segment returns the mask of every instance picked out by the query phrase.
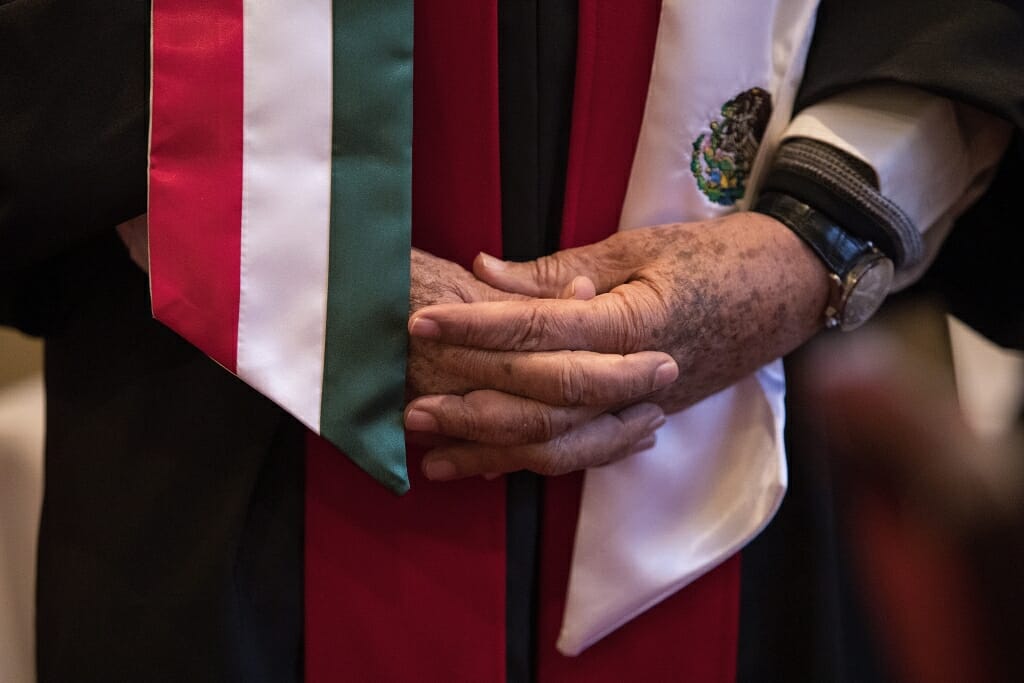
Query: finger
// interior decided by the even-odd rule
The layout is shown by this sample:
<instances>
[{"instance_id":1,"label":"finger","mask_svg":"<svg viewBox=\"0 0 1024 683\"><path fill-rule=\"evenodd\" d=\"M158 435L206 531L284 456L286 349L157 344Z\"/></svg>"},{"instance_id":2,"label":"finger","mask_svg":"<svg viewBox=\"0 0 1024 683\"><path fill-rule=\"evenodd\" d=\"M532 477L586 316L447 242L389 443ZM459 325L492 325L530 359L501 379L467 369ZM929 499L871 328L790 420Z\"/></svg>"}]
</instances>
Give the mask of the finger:
<instances>
[{"instance_id":1,"label":"finger","mask_svg":"<svg viewBox=\"0 0 1024 683\"><path fill-rule=\"evenodd\" d=\"M554 406L530 399L492 390L480 390L461 396L452 395L420 397L409 404L405 412L405 428L411 432L445 436L456 439L502 446L546 442L585 423L602 411L598 408Z\"/></svg>"},{"instance_id":2,"label":"finger","mask_svg":"<svg viewBox=\"0 0 1024 683\"><path fill-rule=\"evenodd\" d=\"M674 359L666 353L646 351L623 355L578 351L505 352L454 346L414 339L410 345L407 394L410 400L420 396L453 394L464 395L477 390L490 389L559 406L595 406L604 412L643 400L647 395L670 385L678 378L679 370Z\"/></svg>"},{"instance_id":3,"label":"finger","mask_svg":"<svg viewBox=\"0 0 1024 683\"><path fill-rule=\"evenodd\" d=\"M430 480L443 481L473 476L512 472L525 469L547 476L555 476L582 469L602 466L621 459L637 451L638 446L651 445L654 431L664 423L665 418L660 408L653 404L637 404L615 414L603 414L575 429L545 443L503 447L484 444L464 443L436 449L426 455L422 463L423 472Z\"/></svg>"},{"instance_id":4,"label":"finger","mask_svg":"<svg viewBox=\"0 0 1024 683\"><path fill-rule=\"evenodd\" d=\"M578 276L587 277L595 284L597 291L605 292L628 279L633 269L614 264L614 260L604 258L607 246L600 244L580 249L568 249L527 262L504 261L483 253L479 254L473 264L473 272L480 280L500 290L541 298L556 298Z\"/></svg>"},{"instance_id":5,"label":"finger","mask_svg":"<svg viewBox=\"0 0 1024 683\"><path fill-rule=\"evenodd\" d=\"M596 294L596 287L591 279L585 276L577 276L567 285L563 289L559 294L558 299L571 299L585 301L593 298Z\"/></svg>"},{"instance_id":6,"label":"finger","mask_svg":"<svg viewBox=\"0 0 1024 683\"><path fill-rule=\"evenodd\" d=\"M656 436L652 433L651 435L638 441L632 448L630 452L630 455L642 452L653 448L656 444Z\"/></svg>"},{"instance_id":7,"label":"finger","mask_svg":"<svg viewBox=\"0 0 1024 683\"><path fill-rule=\"evenodd\" d=\"M145 272L149 273L148 214L142 214L116 226L116 230L121 239L128 249L130 258Z\"/></svg>"},{"instance_id":8,"label":"finger","mask_svg":"<svg viewBox=\"0 0 1024 683\"><path fill-rule=\"evenodd\" d=\"M647 351L626 355L597 353L585 351L502 352L460 348L458 353L451 354L446 360L448 371L461 377L467 386L465 391L448 391L431 393L465 393L478 389L492 389L557 406L594 406L604 411L614 407L634 403L653 392L672 384L678 377L678 367L674 359L666 353Z\"/></svg>"},{"instance_id":9,"label":"finger","mask_svg":"<svg viewBox=\"0 0 1024 683\"><path fill-rule=\"evenodd\" d=\"M644 348L652 330L664 329L668 322L662 312L662 306L645 286L637 283L630 283L589 301L567 300L538 300L490 302L461 305L444 304L426 307L413 314L408 322L411 336L430 339L447 344L501 350L535 351L565 349L620 352Z\"/></svg>"},{"instance_id":10,"label":"finger","mask_svg":"<svg viewBox=\"0 0 1024 683\"><path fill-rule=\"evenodd\" d=\"M407 445L413 446L424 450L453 444L457 440L442 434L422 431L407 430L405 436Z\"/></svg>"}]
</instances>

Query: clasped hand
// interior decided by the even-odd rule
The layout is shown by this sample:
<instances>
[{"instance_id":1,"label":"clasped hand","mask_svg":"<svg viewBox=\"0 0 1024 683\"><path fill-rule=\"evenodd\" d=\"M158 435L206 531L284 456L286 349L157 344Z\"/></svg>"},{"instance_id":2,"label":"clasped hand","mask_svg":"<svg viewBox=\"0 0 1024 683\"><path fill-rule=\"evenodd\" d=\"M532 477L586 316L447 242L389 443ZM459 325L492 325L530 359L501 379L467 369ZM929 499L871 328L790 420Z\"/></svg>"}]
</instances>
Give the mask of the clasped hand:
<instances>
[{"instance_id":1,"label":"clasped hand","mask_svg":"<svg viewBox=\"0 0 1024 683\"><path fill-rule=\"evenodd\" d=\"M665 420L660 406L641 400L676 379L678 373L675 361L665 353L650 351L622 354L562 349L528 350L475 347L424 337L416 315L428 304L462 306L496 302L529 302L529 297L492 287L453 263L414 249L412 256L412 310L408 386L412 400L405 411L405 427L431 448L423 462L424 473L432 479L445 480L475 475L492 475L526 469L551 476L603 464L654 445L653 431ZM573 292L570 285L564 296L592 296L592 292Z\"/></svg>"},{"instance_id":2,"label":"clasped hand","mask_svg":"<svg viewBox=\"0 0 1024 683\"><path fill-rule=\"evenodd\" d=\"M472 275L453 263L414 251L409 379L410 401L405 414L406 428L433 446L422 462L427 477L442 480L528 469L548 476L603 465L652 446L665 412L680 410L742 378L766 362L796 347L819 329L827 295L827 277L818 259L784 226L760 214L742 213L703 223L677 224L622 232L594 245L562 251L529 263L508 263L481 254L474 263Z\"/></svg>"}]
</instances>

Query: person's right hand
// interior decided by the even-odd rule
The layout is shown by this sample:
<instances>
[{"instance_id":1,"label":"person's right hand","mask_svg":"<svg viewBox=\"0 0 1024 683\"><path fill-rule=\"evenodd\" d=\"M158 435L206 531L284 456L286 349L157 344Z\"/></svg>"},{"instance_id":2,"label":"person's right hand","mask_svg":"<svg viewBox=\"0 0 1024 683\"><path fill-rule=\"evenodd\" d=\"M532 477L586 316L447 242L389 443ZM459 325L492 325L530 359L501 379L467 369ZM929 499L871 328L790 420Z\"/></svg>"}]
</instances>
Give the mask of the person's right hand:
<instances>
[{"instance_id":1,"label":"person's right hand","mask_svg":"<svg viewBox=\"0 0 1024 683\"><path fill-rule=\"evenodd\" d=\"M548 351L532 352L483 350L411 338L406 386L410 400L404 417L407 430L428 436L435 447L425 458L423 468L429 478L441 480L526 469L551 475L602 465L653 445L655 429L665 421L660 408L641 399L674 381L679 373L675 361L666 353L647 351L623 355L581 351ZM456 264L418 250L412 250L411 313L431 304L493 301L526 298L490 287ZM569 284L561 296L587 298L593 295L592 285L584 278Z\"/></svg>"}]
</instances>

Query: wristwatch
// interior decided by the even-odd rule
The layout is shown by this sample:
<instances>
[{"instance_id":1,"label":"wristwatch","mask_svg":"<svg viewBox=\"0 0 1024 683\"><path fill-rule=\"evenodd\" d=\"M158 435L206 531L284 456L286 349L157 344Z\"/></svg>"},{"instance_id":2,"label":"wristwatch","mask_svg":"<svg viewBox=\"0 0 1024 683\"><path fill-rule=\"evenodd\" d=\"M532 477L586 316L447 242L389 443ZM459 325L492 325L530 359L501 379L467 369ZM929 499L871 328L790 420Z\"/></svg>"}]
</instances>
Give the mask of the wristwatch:
<instances>
[{"instance_id":1,"label":"wristwatch","mask_svg":"<svg viewBox=\"0 0 1024 683\"><path fill-rule=\"evenodd\" d=\"M852 235L823 213L787 194L767 192L758 199L752 210L771 216L786 225L807 243L823 261L830 271L831 292L824 314L825 326L830 329L852 330L866 322L881 305L888 293L893 280L894 270L893 261L868 241Z\"/></svg>"}]
</instances>

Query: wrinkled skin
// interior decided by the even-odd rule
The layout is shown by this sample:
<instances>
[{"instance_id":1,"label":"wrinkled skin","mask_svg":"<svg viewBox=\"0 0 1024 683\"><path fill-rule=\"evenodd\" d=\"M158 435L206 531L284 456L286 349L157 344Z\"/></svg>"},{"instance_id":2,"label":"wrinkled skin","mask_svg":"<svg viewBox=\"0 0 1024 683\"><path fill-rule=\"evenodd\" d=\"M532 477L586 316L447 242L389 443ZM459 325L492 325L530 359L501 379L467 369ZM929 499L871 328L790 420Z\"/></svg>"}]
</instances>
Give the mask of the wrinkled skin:
<instances>
[{"instance_id":1,"label":"wrinkled skin","mask_svg":"<svg viewBox=\"0 0 1024 683\"><path fill-rule=\"evenodd\" d=\"M491 474L526 469L551 476L610 462L654 445L653 431L665 421L661 408L642 399L676 379L678 373L673 359L664 353L647 351L625 354L562 350L531 352L470 348L413 336L410 341L407 383L410 402L405 418L407 428L420 435L420 441L434 447L423 462L428 477L441 480L477 474ZM414 313L429 304L456 304L505 301L526 301L528 297L493 288L456 264L413 249L411 307ZM576 292L571 279L553 295L586 297L594 294L585 280Z\"/></svg>"},{"instance_id":2,"label":"wrinkled skin","mask_svg":"<svg viewBox=\"0 0 1024 683\"><path fill-rule=\"evenodd\" d=\"M453 353L459 362L443 364L439 373L462 378L455 366L473 369L475 382L497 381L497 369L486 376L466 354L514 354L510 356L477 356L508 370L497 385L507 406L496 407L490 394L476 392L463 396L466 385L446 390L453 380L432 385L432 395L412 401L405 415L408 429L462 439L459 448L437 449L424 461L427 475L440 479L521 469L523 460L504 460L501 443L556 434L556 440L579 429L577 419L596 413L599 420L631 401L626 396L646 386L645 398L668 412L680 410L736 382L765 363L794 349L819 330L828 295L827 273L819 259L786 226L758 213L740 213L701 223L667 225L618 233L600 243L563 251L525 264L507 263L482 255L474 263L475 276L494 289L467 304L442 302L414 309L408 328L416 344L431 341L440 353ZM552 466L525 466L548 474L607 463L578 453ZM653 352L675 361L677 376L664 361L660 389L650 378L657 365L638 361ZM505 420L518 396L541 401ZM637 449L635 444L616 450L618 457ZM587 292L585 296L565 297L573 290ZM503 299L499 291L521 296ZM578 408L567 418L565 407Z\"/></svg>"}]
</instances>

